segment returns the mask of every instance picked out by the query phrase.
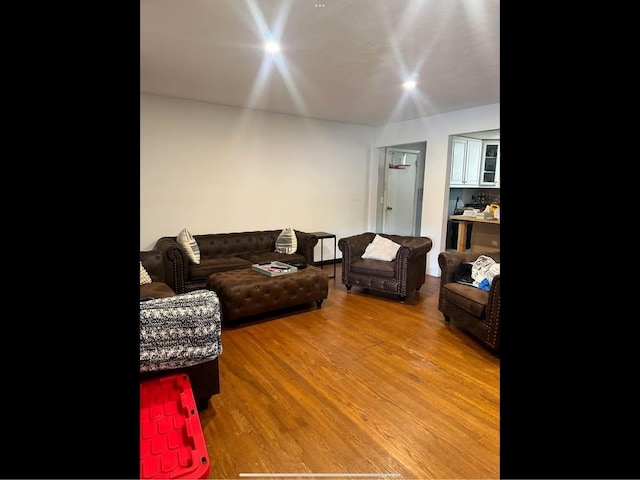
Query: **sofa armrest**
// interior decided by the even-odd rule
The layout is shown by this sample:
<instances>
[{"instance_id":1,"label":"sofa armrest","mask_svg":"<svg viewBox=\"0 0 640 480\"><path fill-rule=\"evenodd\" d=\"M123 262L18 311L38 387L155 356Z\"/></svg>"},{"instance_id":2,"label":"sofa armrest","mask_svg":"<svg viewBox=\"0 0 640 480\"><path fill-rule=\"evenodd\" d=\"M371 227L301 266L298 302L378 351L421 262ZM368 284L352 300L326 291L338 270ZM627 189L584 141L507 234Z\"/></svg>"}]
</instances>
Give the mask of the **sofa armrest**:
<instances>
[{"instance_id":1,"label":"sofa armrest","mask_svg":"<svg viewBox=\"0 0 640 480\"><path fill-rule=\"evenodd\" d=\"M493 277L489 293L488 306L487 310L488 312L486 321L488 325L487 337L490 344L493 345L494 350L499 350L501 334L500 329L500 316L501 311L500 306L500 274L498 274Z\"/></svg>"},{"instance_id":2,"label":"sofa armrest","mask_svg":"<svg viewBox=\"0 0 640 480\"><path fill-rule=\"evenodd\" d=\"M297 245L296 253L304 256L308 265L314 265L314 250L319 240L315 234L300 231L293 229L296 235Z\"/></svg>"},{"instance_id":3,"label":"sofa armrest","mask_svg":"<svg viewBox=\"0 0 640 480\"><path fill-rule=\"evenodd\" d=\"M408 259L418 257L422 255L426 255L432 248L432 240L427 237L403 237L391 236L391 239L395 242L401 245L401 247L398 251L396 257L398 259L404 258Z\"/></svg>"},{"instance_id":4,"label":"sofa armrest","mask_svg":"<svg viewBox=\"0 0 640 480\"><path fill-rule=\"evenodd\" d=\"M154 249L160 251L164 267L164 274L165 282L172 290L178 294L185 292L185 280L187 276L187 260L184 255L182 250L178 244L175 237L162 237L156 243Z\"/></svg>"},{"instance_id":5,"label":"sofa armrest","mask_svg":"<svg viewBox=\"0 0 640 480\"><path fill-rule=\"evenodd\" d=\"M140 260L153 282L165 282L164 264L161 251L153 249L155 250L144 251L140 251Z\"/></svg>"},{"instance_id":6,"label":"sofa armrest","mask_svg":"<svg viewBox=\"0 0 640 480\"><path fill-rule=\"evenodd\" d=\"M493 302L492 301L492 297L497 297L499 302L500 294L500 274L496 274L491 280L491 285L489 293L489 303Z\"/></svg>"}]
</instances>

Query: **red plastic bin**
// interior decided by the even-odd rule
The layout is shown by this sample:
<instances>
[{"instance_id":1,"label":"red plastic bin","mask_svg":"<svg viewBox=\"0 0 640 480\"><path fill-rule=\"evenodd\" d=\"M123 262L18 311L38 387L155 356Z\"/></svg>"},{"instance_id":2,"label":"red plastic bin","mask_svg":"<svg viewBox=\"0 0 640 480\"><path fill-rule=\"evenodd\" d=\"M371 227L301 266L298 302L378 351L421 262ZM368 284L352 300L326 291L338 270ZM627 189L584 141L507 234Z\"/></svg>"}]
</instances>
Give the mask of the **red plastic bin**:
<instances>
[{"instance_id":1,"label":"red plastic bin","mask_svg":"<svg viewBox=\"0 0 640 480\"><path fill-rule=\"evenodd\" d=\"M189 378L186 374L175 374L140 382L140 479L203 479L208 477L210 470L209 460L203 433Z\"/></svg>"}]
</instances>

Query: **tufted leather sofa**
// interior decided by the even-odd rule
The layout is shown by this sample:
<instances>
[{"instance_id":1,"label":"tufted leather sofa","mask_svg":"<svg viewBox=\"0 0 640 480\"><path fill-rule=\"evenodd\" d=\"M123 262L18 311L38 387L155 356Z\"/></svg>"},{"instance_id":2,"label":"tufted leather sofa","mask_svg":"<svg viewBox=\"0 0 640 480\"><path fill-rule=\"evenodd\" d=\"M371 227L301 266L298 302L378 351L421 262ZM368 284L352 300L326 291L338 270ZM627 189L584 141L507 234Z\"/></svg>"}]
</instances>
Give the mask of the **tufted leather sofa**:
<instances>
[{"instance_id":1,"label":"tufted leather sofa","mask_svg":"<svg viewBox=\"0 0 640 480\"><path fill-rule=\"evenodd\" d=\"M372 231L357 235L341 238L337 244L342 253L342 282L349 292L354 285L371 290L398 295L403 302L409 292L419 290L425 282L426 268L426 254L431 250L432 240L427 237L406 236L387 234L378 234L401 245L394 260L386 261L362 258L363 253L376 236Z\"/></svg>"},{"instance_id":2,"label":"tufted leather sofa","mask_svg":"<svg viewBox=\"0 0 640 480\"><path fill-rule=\"evenodd\" d=\"M251 267L255 263L277 261L292 263L305 263L310 265L314 264L314 249L319 240L316 235L296 230L297 248L296 253L288 254L275 252L275 243L282 229L257 231L193 235L198 245L201 259L200 264L192 264L177 242L175 237L163 237L158 240L154 248L162 253L166 283L177 293L182 293L205 288L210 274L220 272Z\"/></svg>"},{"instance_id":3,"label":"tufted leather sofa","mask_svg":"<svg viewBox=\"0 0 640 480\"><path fill-rule=\"evenodd\" d=\"M489 291L485 291L473 286L461 284L454 281L454 276L461 264L475 261L481 255L489 256L500 263L500 251L482 252L470 252L445 251L439 253L438 260L441 271L438 309L443 313L445 322L453 324L462 328L478 340L495 355L499 355L500 345L500 274L493 277Z\"/></svg>"}]
</instances>

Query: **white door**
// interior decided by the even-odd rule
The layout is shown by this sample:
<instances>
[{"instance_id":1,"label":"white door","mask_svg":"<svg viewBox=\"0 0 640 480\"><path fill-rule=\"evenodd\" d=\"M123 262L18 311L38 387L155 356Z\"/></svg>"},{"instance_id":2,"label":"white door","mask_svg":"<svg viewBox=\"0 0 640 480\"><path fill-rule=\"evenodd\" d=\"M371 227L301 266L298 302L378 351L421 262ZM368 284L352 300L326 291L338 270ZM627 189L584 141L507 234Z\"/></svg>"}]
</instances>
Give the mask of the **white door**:
<instances>
[{"instance_id":1,"label":"white door","mask_svg":"<svg viewBox=\"0 0 640 480\"><path fill-rule=\"evenodd\" d=\"M415 225L415 218L416 188L417 154L390 150L387 154L387 160L385 170L385 183L386 187L384 196L383 233L401 235L414 235Z\"/></svg>"}]
</instances>

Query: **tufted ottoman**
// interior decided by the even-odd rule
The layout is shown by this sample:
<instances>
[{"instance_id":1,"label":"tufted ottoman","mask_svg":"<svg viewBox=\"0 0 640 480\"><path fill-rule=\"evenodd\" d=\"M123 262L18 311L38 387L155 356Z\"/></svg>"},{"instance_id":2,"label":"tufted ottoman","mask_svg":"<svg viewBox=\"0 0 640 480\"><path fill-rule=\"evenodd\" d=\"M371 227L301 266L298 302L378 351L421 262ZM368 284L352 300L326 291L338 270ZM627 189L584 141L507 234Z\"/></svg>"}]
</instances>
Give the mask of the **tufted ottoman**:
<instances>
[{"instance_id":1,"label":"tufted ottoman","mask_svg":"<svg viewBox=\"0 0 640 480\"><path fill-rule=\"evenodd\" d=\"M317 308L321 307L322 301L328 297L328 274L318 267L309 266L290 274L272 277L256 272L250 268L240 269L214 273L208 276L206 288L216 292L221 306L223 326L230 326L236 323L239 319L263 313L316 301Z\"/></svg>"}]
</instances>

